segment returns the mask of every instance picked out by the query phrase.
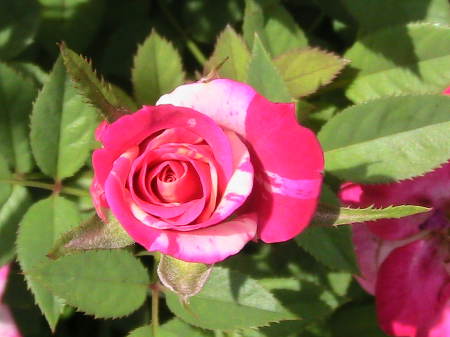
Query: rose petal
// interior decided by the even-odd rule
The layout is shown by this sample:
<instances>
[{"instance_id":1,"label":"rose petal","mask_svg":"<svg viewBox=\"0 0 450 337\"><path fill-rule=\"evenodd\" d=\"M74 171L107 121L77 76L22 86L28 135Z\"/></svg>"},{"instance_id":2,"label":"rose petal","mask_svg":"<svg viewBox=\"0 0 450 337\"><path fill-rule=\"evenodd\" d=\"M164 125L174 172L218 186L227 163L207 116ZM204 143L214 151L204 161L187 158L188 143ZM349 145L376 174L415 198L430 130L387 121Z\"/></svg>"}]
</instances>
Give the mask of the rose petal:
<instances>
[{"instance_id":1,"label":"rose petal","mask_svg":"<svg viewBox=\"0 0 450 337\"><path fill-rule=\"evenodd\" d=\"M20 337L22 336L17 327L9 309L6 305L2 304L0 304L0 336L5 337Z\"/></svg>"},{"instance_id":2,"label":"rose petal","mask_svg":"<svg viewBox=\"0 0 450 337\"><path fill-rule=\"evenodd\" d=\"M450 87L446 88L443 92L444 95L450 95Z\"/></svg>"},{"instance_id":3,"label":"rose petal","mask_svg":"<svg viewBox=\"0 0 450 337\"><path fill-rule=\"evenodd\" d=\"M450 277L444 265L445 257L440 250L440 242L436 239L422 239L396 249L386 258L379 271L376 289L376 302L377 312L381 327L389 334L396 336L409 336L413 337L428 336L423 332L428 330L429 325L439 314L442 292L443 287L450 282Z\"/></svg>"},{"instance_id":4,"label":"rose petal","mask_svg":"<svg viewBox=\"0 0 450 337\"><path fill-rule=\"evenodd\" d=\"M361 286L368 292L375 295L375 288L378 270L384 261L394 249L398 248L418 239L417 236L402 240L391 241L389 240L382 240L371 231L365 223L352 224L352 239L355 246L355 251L361 275L356 277Z\"/></svg>"},{"instance_id":5,"label":"rose petal","mask_svg":"<svg viewBox=\"0 0 450 337\"><path fill-rule=\"evenodd\" d=\"M229 179L232 173L232 157L231 148L228 139L220 127L212 120L206 116L190 109L186 109L182 107L175 107L167 105L156 106L158 107L145 106L140 110L130 115L125 115L113 123L102 128L99 138L103 144L104 148L94 151L93 158L93 164L97 181L102 187L115 159L130 148L139 144L146 138L153 134L166 129L181 128L185 128L203 138L210 146L214 155L221 164L217 169L223 170L224 176Z\"/></svg>"},{"instance_id":6,"label":"rose petal","mask_svg":"<svg viewBox=\"0 0 450 337\"><path fill-rule=\"evenodd\" d=\"M236 132L244 138L251 148L251 158L255 171L260 174L257 178L250 209L258 212L258 223L261 227L260 238L268 243L288 240L303 230L309 222L315 210L322 180L323 156L320 146L314 134L309 130L298 125L295 117L294 104L276 104L268 101L248 85L225 79L218 79L205 83L195 83L178 87L172 93L162 96L157 104L170 104L192 108L211 117L219 124Z\"/></svg>"},{"instance_id":7,"label":"rose petal","mask_svg":"<svg viewBox=\"0 0 450 337\"><path fill-rule=\"evenodd\" d=\"M167 104L191 108L204 114L210 117L220 125L234 131L243 136L247 133L245 128L247 115L247 110L250 103L257 94L255 90L246 84L227 79L218 79L204 83L200 82L183 85L178 87L170 93L160 97L156 105Z\"/></svg>"},{"instance_id":8,"label":"rose petal","mask_svg":"<svg viewBox=\"0 0 450 337\"><path fill-rule=\"evenodd\" d=\"M450 284L447 284L444 291L442 293L442 304L439 310L439 315L436 315L436 319L430 323L430 328L426 335L425 333L422 337L446 337L450 336Z\"/></svg>"},{"instance_id":9,"label":"rose petal","mask_svg":"<svg viewBox=\"0 0 450 337\"><path fill-rule=\"evenodd\" d=\"M0 303L0 336L5 337L22 337L16 325L11 313L9 309L6 305ZM5 265L0 268L0 299L1 299L5 290L7 282L10 269L9 265Z\"/></svg>"},{"instance_id":10,"label":"rose petal","mask_svg":"<svg viewBox=\"0 0 450 337\"><path fill-rule=\"evenodd\" d=\"M8 278L10 268L9 265L5 265L1 267L0 268L0 299L1 299L5 290Z\"/></svg>"},{"instance_id":11,"label":"rose petal","mask_svg":"<svg viewBox=\"0 0 450 337\"><path fill-rule=\"evenodd\" d=\"M252 157L256 172L263 173L256 177L252 206L259 216L258 220L261 239L266 242L276 242L288 240L300 233L309 223L315 211L321 186L323 165L323 153L315 136L310 130L303 127L298 124L295 117L295 106L291 104L273 104L261 96L257 95L250 104L246 124L246 138L253 150ZM264 129L264 137L260 134Z\"/></svg>"},{"instance_id":12,"label":"rose petal","mask_svg":"<svg viewBox=\"0 0 450 337\"><path fill-rule=\"evenodd\" d=\"M167 242L164 246L156 246L152 243L148 246L143 245L150 251L157 250L182 260L190 262L197 262L211 264L221 261L232 255L238 253L245 245L249 241L253 239L256 233L257 224L255 215L246 214L237 217L232 220L226 221L216 225L187 232L165 231ZM161 240L157 242L160 244Z\"/></svg>"},{"instance_id":13,"label":"rose petal","mask_svg":"<svg viewBox=\"0 0 450 337\"><path fill-rule=\"evenodd\" d=\"M207 214L211 214L211 210L215 205L215 200L217 192L217 187L218 175L216 169L217 165L211 154L207 151L208 147L204 145L174 144L166 144L157 149L151 150L145 152L133 161L130 172L128 176L128 183L133 201L143 210L149 214L163 218L165 223L163 227L158 227L163 229L177 228L180 230L190 230L186 225L194 220L198 217L202 217ZM172 203L162 202L158 196L152 190L152 186L145 187L146 183L156 180L164 163L177 160L186 162L191 164L200 178L199 187L202 191L198 199L194 199L184 203ZM148 162L162 162L148 173L142 171ZM139 183L135 185L133 176L139 175ZM135 172L140 168L141 164L144 165L139 174ZM142 199L138 194L143 194ZM160 221L156 223L164 224Z\"/></svg>"}]
</instances>

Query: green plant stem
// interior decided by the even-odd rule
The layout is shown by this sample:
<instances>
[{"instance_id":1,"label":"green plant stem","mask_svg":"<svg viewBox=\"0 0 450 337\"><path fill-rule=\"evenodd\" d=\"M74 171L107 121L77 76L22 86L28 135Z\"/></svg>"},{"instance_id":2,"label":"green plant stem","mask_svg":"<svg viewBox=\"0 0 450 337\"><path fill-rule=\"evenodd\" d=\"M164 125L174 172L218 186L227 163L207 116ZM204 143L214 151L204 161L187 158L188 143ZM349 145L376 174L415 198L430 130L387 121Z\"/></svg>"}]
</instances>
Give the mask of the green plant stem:
<instances>
[{"instance_id":1,"label":"green plant stem","mask_svg":"<svg viewBox=\"0 0 450 337\"><path fill-rule=\"evenodd\" d=\"M152 284L151 285L151 297L152 301L151 320L152 331L153 337L157 337L159 325L159 297L160 287L158 275L157 270L159 264L160 256L158 252L153 253L154 262L151 280Z\"/></svg>"},{"instance_id":2,"label":"green plant stem","mask_svg":"<svg viewBox=\"0 0 450 337\"><path fill-rule=\"evenodd\" d=\"M156 283L152 285L152 296L151 294L152 302L152 310L151 315L152 319L151 321L152 331L153 337L157 337L158 335L159 321L159 287L157 283Z\"/></svg>"},{"instance_id":3,"label":"green plant stem","mask_svg":"<svg viewBox=\"0 0 450 337\"><path fill-rule=\"evenodd\" d=\"M158 2L161 9L168 20L177 31L183 38L186 42L187 47L199 64L203 66L206 62L207 59L203 53L193 40L189 38L182 27L178 23L164 3L164 0L159 0Z\"/></svg>"},{"instance_id":4,"label":"green plant stem","mask_svg":"<svg viewBox=\"0 0 450 337\"><path fill-rule=\"evenodd\" d=\"M46 183L37 181L22 180L16 179L0 179L0 183L4 183L23 186L30 187L38 188L53 191L55 191L55 185L50 183ZM90 195L89 192L81 189L70 187L62 187L60 192L67 194L81 197Z\"/></svg>"}]
</instances>

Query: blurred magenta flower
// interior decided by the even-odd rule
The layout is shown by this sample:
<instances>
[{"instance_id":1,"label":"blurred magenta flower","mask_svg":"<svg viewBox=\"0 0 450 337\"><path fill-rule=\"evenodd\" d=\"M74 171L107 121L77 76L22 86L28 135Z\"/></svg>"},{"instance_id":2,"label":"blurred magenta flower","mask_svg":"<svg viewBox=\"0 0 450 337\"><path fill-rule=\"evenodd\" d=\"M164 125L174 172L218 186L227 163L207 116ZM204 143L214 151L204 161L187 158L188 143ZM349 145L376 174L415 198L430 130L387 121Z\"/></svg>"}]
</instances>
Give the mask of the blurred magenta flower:
<instances>
[{"instance_id":1,"label":"blurred magenta flower","mask_svg":"<svg viewBox=\"0 0 450 337\"><path fill-rule=\"evenodd\" d=\"M0 337L20 337L22 336L19 331L16 325L9 309L4 303L0 303ZM9 272L9 265L4 265L6 266L0 267L0 299L2 298L5 290L8 278Z\"/></svg>"},{"instance_id":2,"label":"blurred magenta flower","mask_svg":"<svg viewBox=\"0 0 450 337\"><path fill-rule=\"evenodd\" d=\"M95 134L104 147L93 152L93 163L95 177L91 191L99 216L105 218L104 210L108 207L132 238L150 251L158 251L188 262L215 263L239 252L250 239L259 238L265 242L278 242L288 240L300 233L308 224L316 208L322 180L323 154L315 135L297 123L294 103L272 103L246 84L226 79L218 79L208 82L199 82L180 86L170 93L161 97L155 106L147 106L110 124L102 123Z\"/></svg>"},{"instance_id":3,"label":"blurred magenta flower","mask_svg":"<svg viewBox=\"0 0 450 337\"><path fill-rule=\"evenodd\" d=\"M378 319L383 330L387 333L394 336L423 337L450 337L450 162L442 167L423 176L397 183L381 185L360 185L349 183L343 185L340 196L343 203L357 207L366 207L372 205L376 207L386 207L390 205L413 204L431 207L432 211L425 214L415 215L399 219L387 219L366 223L355 224L353 228L353 239L361 274L358 279L362 286L370 293L375 295Z\"/></svg>"}]
</instances>

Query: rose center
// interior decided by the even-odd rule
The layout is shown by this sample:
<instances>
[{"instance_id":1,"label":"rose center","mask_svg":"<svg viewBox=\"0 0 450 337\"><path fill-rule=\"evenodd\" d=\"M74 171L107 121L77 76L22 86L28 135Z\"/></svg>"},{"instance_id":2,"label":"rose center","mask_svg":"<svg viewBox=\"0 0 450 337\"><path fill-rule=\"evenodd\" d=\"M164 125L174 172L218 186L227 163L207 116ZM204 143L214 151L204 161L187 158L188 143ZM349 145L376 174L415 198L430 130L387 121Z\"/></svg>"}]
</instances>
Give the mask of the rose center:
<instances>
[{"instance_id":1,"label":"rose center","mask_svg":"<svg viewBox=\"0 0 450 337\"><path fill-rule=\"evenodd\" d=\"M162 201L171 203L174 202L181 203L200 198L202 194L202 187L197 173L190 163L182 161L168 161L163 164L163 167L157 176L153 179L157 180L151 185L157 190L155 191Z\"/></svg>"}]
</instances>

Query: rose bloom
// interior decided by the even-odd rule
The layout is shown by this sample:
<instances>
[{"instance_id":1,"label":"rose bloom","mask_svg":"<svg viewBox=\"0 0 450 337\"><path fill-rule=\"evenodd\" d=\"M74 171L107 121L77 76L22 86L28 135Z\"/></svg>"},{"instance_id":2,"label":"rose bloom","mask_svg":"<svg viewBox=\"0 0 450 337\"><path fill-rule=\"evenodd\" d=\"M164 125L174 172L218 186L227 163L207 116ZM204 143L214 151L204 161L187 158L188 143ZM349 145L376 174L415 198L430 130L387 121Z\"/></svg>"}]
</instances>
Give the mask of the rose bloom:
<instances>
[{"instance_id":1,"label":"rose bloom","mask_svg":"<svg viewBox=\"0 0 450 337\"><path fill-rule=\"evenodd\" d=\"M99 216L106 221L108 208L133 239L150 251L157 251L190 262L215 263L239 252L249 240L258 239L268 243L286 241L300 233L308 224L315 210L322 181L323 153L314 133L297 124L294 103L272 103L245 84L226 79L217 79L209 82L199 82L180 86L170 93L161 97L155 106L146 106L132 114L123 116L111 124L102 123L97 130L96 137L104 145L93 153L94 180L90 190Z\"/></svg>"},{"instance_id":2,"label":"rose bloom","mask_svg":"<svg viewBox=\"0 0 450 337\"><path fill-rule=\"evenodd\" d=\"M341 198L346 204L358 207L373 205L377 207L386 207L390 205L413 204L422 205L433 209L429 212L398 219L386 219L353 225L353 239L361 274L358 278L361 285L370 293L375 295L378 319L383 330L388 334L395 336L422 337L450 337L450 166L450 162L429 174L397 183L380 185L359 185L351 183L344 184L341 190Z\"/></svg>"},{"instance_id":3,"label":"rose bloom","mask_svg":"<svg viewBox=\"0 0 450 337\"><path fill-rule=\"evenodd\" d=\"M22 336L17 328L13 318L9 309L4 303L0 303L0 337L20 337ZM0 267L0 301L2 297L5 290L9 272L9 265L4 265L6 266Z\"/></svg>"}]
</instances>

